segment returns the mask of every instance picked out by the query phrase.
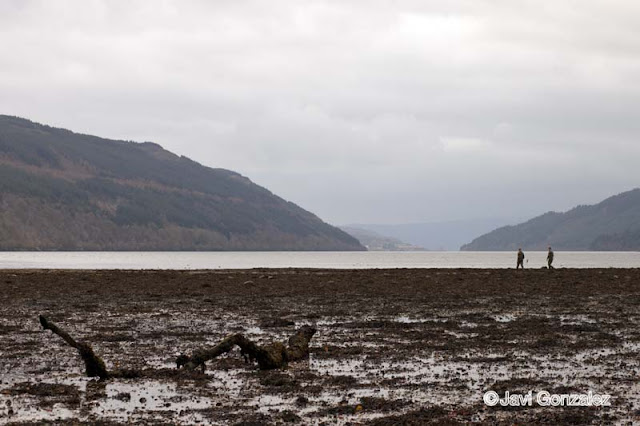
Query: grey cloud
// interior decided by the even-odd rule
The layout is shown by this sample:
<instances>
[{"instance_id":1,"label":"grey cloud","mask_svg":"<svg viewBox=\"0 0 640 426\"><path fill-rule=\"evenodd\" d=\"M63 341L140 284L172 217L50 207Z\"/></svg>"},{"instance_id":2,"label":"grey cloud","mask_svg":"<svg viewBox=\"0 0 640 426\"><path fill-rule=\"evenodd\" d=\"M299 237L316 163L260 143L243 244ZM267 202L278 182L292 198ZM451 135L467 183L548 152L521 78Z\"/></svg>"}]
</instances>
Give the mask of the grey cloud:
<instances>
[{"instance_id":1,"label":"grey cloud","mask_svg":"<svg viewBox=\"0 0 640 426\"><path fill-rule=\"evenodd\" d=\"M0 7L0 111L71 129L116 138L153 141L210 166L235 169L278 194L313 211L332 223L425 221L490 216L527 216L597 200L635 186L640 88L637 77L640 66L640 5L632 1L367 1L131 1L1 1Z\"/></svg>"}]
</instances>

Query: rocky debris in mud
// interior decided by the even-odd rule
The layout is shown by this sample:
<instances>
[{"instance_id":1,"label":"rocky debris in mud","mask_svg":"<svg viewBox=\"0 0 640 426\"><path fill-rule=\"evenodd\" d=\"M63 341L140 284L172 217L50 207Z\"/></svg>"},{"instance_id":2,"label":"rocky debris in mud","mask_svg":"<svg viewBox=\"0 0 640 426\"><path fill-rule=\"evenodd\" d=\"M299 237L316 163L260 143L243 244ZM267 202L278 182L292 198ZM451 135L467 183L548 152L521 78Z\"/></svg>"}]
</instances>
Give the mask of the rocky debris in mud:
<instances>
[{"instance_id":1,"label":"rocky debris in mud","mask_svg":"<svg viewBox=\"0 0 640 426\"><path fill-rule=\"evenodd\" d=\"M309 404L309 400L307 397L303 396L299 396L295 401L295 405L299 407L304 407L308 405Z\"/></svg>"},{"instance_id":2,"label":"rocky debris in mud","mask_svg":"<svg viewBox=\"0 0 640 426\"><path fill-rule=\"evenodd\" d=\"M397 415L380 418L366 423L371 426L389 426L402 425L409 426L432 425L440 425L445 426L466 424L455 418L455 413L440 407L431 407L427 408L423 408L419 410L411 411L401 415Z\"/></svg>"},{"instance_id":3,"label":"rocky debris in mud","mask_svg":"<svg viewBox=\"0 0 640 426\"><path fill-rule=\"evenodd\" d=\"M261 385L270 388L277 388L277 390L271 389L272 392L291 392L299 390L299 385L295 378L295 377L289 375L282 372L274 371L266 371L260 373L258 377Z\"/></svg>"},{"instance_id":4,"label":"rocky debris in mud","mask_svg":"<svg viewBox=\"0 0 640 426\"><path fill-rule=\"evenodd\" d=\"M285 410L280 413L280 418L283 422L288 423L298 423L302 421L302 418L293 412L289 410Z\"/></svg>"},{"instance_id":5,"label":"rocky debris in mud","mask_svg":"<svg viewBox=\"0 0 640 426\"><path fill-rule=\"evenodd\" d=\"M327 344L319 348L312 348L311 350L316 358L324 358L329 359L339 357L351 356L358 355L365 353L365 348L357 345L337 346Z\"/></svg>"},{"instance_id":6,"label":"rocky debris in mud","mask_svg":"<svg viewBox=\"0 0 640 426\"><path fill-rule=\"evenodd\" d=\"M54 383L41 382L37 383L22 382L14 385L10 388L3 392L3 394L10 395L27 395L38 398L39 406L52 406L57 403L76 405L80 404L80 393L77 386ZM7 400L8 406L12 405L9 399Z\"/></svg>"},{"instance_id":7,"label":"rocky debris in mud","mask_svg":"<svg viewBox=\"0 0 640 426\"><path fill-rule=\"evenodd\" d=\"M406 406L410 405L410 401L400 400L388 400L384 398L376 397L362 397L358 403L352 404L343 403L343 404L323 410L318 411L315 415L322 416L333 416L343 414L359 414L367 412L379 412L384 413L401 411Z\"/></svg>"},{"instance_id":8,"label":"rocky debris in mud","mask_svg":"<svg viewBox=\"0 0 640 426\"><path fill-rule=\"evenodd\" d=\"M129 402L131 399L131 394L128 392L121 392L114 396L114 400L115 399L125 402Z\"/></svg>"},{"instance_id":9,"label":"rocky debris in mud","mask_svg":"<svg viewBox=\"0 0 640 426\"><path fill-rule=\"evenodd\" d=\"M356 386L359 382L357 378L349 375L329 375L325 380L325 384L333 387L346 388L350 388Z\"/></svg>"},{"instance_id":10,"label":"rocky debris in mud","mask_svg":"<svg viewBox=\"0 0 640 426\"><path fill-rule=\"evenodd\" d=\"M274 318L272 319L266 319L260 322L259 326L262 328L273 328L286 327L295 326L295 322L293 321L281 318Z\"/></svg>"},{"instance_id":11,"label":"rocky debris in mud","mask_svg":"<svg viewBox=\"0 0 640 426\"><path fill-rule=\"evenodd\" d=\"M541 380L530 378L511 378L509 379L495 382L488 390L494 391L502 397L508 391L512 394L524 394L531 390L535 392L547 389L546 387L547 383Z\"/></svg>"}]
</instances>

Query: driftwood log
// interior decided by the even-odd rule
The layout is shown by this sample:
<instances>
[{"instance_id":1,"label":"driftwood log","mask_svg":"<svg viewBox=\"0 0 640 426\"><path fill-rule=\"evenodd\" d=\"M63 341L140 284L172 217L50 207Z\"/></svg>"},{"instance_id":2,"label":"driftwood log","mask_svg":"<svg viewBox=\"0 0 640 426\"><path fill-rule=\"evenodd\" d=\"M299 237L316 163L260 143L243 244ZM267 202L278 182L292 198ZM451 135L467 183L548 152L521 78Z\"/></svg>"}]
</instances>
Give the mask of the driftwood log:
<instances>
[{"instance_id":1,"label":"driftwood log","mask_svg":"<svg viewBox=\"0 0 640 426\"><path fill-rule=\"evenodd\" d=\"M87 377L99 377L103 379L110 377L103 360L95 354L92 348L89 344L75 341L68 333L61 329L53 323L47 320L44 316L40 315L39 320L44 330L50 330L55 334L59 336L70 346L78 350L80 355L85 363Z\"/></svg>"},{"instance_id":2,"label":"driftwood log","mask_svg":"<svg viewBox=\"0 0 640 426\"><path fill-rule=\"evenodd\" d=\"M309 358L309 342L317 330L310 326L302 326L294 335L289 338L287 346L280 342L276 342L260 346L251 341L241 334L235 334L227 337L214 347L195 351L191 356L181 355L176 361L178 368L183 367L187 370L193 370L199 367L204 368L205 362L230 351L236 346L240 347L242 355L249 361L256 361L261 370L266 370L286 367L287 363Z\"/></svg>"},{"instance_id":3,"label":"driftwood log","mask_svg":"<svg viewBox=\"0 0 640 426\"><path fill-rule=\"evenodd\" d=\"M235 334L227 337L214 347L195 351L191 356L181 355L176 360L178 369L182 367L186 371L192 371L199 367L203 370L206 362L232 350L236 346L240 347L242 354L247 361L256 361L260 369L264 370L280 368L285 368L288 362L292 362L308 358L309 354L309 342L316 332L315 328L308 326L302 326L294 335L290 337L286 345L280 342L276 342L261 346L256 344L241 334ZM39 320L44 330L50 330L55 334L59 336L70 346L77 349L85 364L85 369L87 377L98 377L102 380L113 378L133 378L150 374L139 370L120 369L107 370L105 363L94 351L88 343L77 341L66 332L40 314Z\"/></svg>"},{"instance_id":4,"label":"driftwood log","mask_svg":"<svg viewBox=\"0 0 640 426\"><path fill-rule=\"evenodd\" d=\"M109 371L101 358L95 354L92 347L87 343L77 341L66 332L50 321L45 317L40 314L39 320L44 330L50 330L55 334L59 336L70 346L78 350L81 357L85 364L85 369L87 377L99 377L102 381L111 378L133 378L142 376L140 370L118 369Z\"/></svg>"}]
</instances>

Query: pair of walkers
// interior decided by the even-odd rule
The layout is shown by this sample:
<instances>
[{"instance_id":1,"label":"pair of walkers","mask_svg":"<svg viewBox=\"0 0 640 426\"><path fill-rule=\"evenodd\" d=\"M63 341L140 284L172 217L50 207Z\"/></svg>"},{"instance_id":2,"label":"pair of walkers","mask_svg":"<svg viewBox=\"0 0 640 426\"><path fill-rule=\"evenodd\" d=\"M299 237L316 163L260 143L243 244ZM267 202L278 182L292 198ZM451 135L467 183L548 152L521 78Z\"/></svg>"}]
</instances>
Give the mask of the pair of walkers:
<instances>
[{"instance_id":1,"label":"pair of walkers","mask_svg":"<svg viewBox=\"0 0 640 426\"><path fill-rule=\"evenodd\" d=\"M525 256L521 248L519 248L517 254L517 264L516 269L520 268L524 269L524 262ZM554 252L553 252L551 247L549 247L548 250L547 260L548 268L551 269L555 269L552 265L554 258Z\"/></svg>"}]
</instances>

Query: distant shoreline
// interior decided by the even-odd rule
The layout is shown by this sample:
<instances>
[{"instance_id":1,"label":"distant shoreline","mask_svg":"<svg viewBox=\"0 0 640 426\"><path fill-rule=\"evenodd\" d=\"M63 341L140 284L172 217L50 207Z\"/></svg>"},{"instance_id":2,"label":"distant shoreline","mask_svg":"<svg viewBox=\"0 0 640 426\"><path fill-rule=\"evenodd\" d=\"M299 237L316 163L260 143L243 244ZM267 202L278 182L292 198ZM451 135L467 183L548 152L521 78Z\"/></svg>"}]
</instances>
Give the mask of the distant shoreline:
<instances>
[{"instance_id":1,"label":"distant shoreline","mask_svg":"<svg viewBox=\"0 0 640 426\"><path fill-rule=\"evenodd\" d=\"M108 251L104 252L74 251L36 252L13 251L0 253L0 269L20 269L155 270L205 270L269 268L356 269L382 269L407 268L432 269L436 268L505 269L516 268L515 252L437 252L433 251L393 252L368 251L364 252L343 251L339 252L325 251L268 251L264 252L248 251L186 252L182 251L132 252ZM640 266L640 252L570 252L556 251L554 268L632 268ZM546 267L546 252L526 251L525 269L538 269Z\"/></svg>"}]
</instances>

